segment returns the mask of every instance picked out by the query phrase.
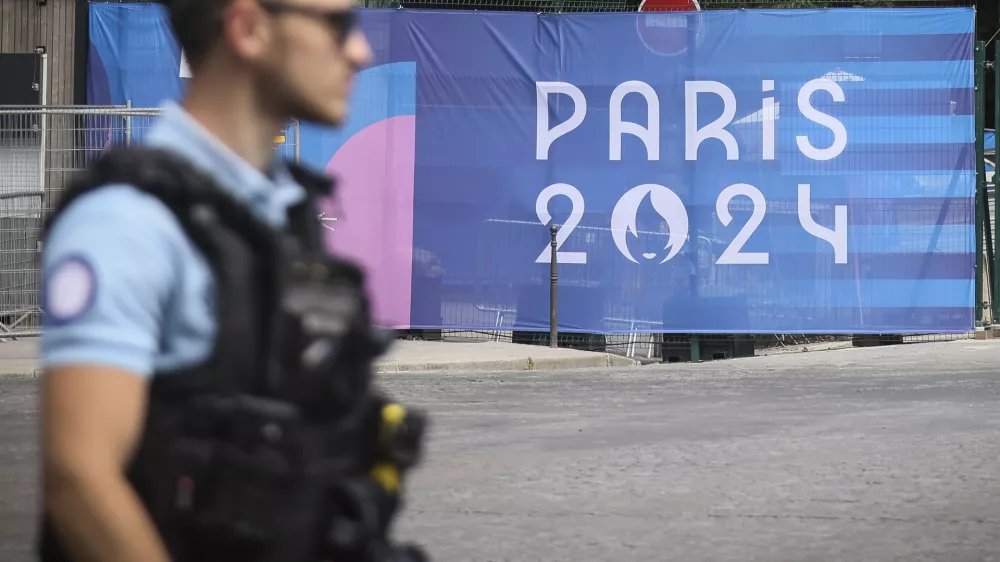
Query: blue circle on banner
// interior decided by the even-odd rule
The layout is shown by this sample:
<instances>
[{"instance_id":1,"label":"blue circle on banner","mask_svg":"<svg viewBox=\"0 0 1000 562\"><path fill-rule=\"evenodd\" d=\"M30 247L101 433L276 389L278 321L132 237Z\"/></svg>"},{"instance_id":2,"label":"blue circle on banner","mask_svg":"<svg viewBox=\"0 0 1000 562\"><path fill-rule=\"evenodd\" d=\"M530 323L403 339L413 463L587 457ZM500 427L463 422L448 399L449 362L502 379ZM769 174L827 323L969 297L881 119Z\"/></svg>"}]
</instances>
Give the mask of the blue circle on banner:
<instances>
[{"instance_id":1,"label":"blue circle on banner","mask_svg":"<svg viewBox=\"0 0 1000 562\"><path fill-rule=\"evenodd\" d=\"M43 308L48 322L54 325L66 324L82 316L92 308L96 297L97 281L94 269L87 259L81 256L75 255L63 259L59 264L55 266L45 281L44 290L44 303Z\"/></svg>"}]
</instances>

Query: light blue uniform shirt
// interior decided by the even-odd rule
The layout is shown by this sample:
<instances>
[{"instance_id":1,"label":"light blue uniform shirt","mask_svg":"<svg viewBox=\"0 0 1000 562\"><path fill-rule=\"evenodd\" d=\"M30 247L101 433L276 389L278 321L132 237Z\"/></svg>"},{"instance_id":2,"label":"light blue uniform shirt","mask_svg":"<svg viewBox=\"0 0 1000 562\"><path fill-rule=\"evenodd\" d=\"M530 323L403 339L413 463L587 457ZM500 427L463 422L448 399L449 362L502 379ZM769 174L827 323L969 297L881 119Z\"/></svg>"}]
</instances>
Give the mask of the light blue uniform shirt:
<instances>
[{"instance_id":1,"label":"light blue uniform shirt","mask_svg":"<svg viewBox=\"0 0 1000 562\"><path fill-rule=\"evenodd\" d=\"M110 365L147 377L159 370L186 366L205 360L213 345L216 328L212 310L214 279L198 248L189 240L172 212L157 199L128 185L110 185L79 197L55 223L45 246L42 257L44 325L41 347L43 367L81 363ZM288 207L301 201L306 191L293 180L286 167L278 162L269 178L229 150L178 105L169 104L144 144L172 150L212 174L223 187L248 204L258 216L275 225L284 225Z\"/></svg>"}]
</instances>

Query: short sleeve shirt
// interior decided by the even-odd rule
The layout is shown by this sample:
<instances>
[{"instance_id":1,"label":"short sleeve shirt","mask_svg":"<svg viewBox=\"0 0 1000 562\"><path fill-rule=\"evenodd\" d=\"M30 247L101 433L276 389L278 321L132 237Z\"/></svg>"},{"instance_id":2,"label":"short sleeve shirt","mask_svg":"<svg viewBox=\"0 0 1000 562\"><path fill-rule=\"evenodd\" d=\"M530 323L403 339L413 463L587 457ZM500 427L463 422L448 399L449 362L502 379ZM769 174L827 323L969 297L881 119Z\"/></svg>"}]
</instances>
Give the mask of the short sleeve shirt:
<instances>
[{"instance_id":1,"label":"short sleeve shirt","mask_svg":"<svg viewBox=\"0 0 1000 562\"><path fill-rule=\"evenodd\" d=\"M42 277L43 335L40 341L44 368L70 364L98 364L121 368L146 378L159 371L182 367L204 361L213 346L216 327L213 315L213 278L206 262L171 211L157 199L128 185L108 185L79 197L54 223L42 252ZM222 187L247 204L260 218L277 226L283 225L289 207L303 200L305 192L279 160L268 175L258 171L226 147L180 106L170 103L143 143L171 150L214 176Z\"/></svg>"}]
</instances>

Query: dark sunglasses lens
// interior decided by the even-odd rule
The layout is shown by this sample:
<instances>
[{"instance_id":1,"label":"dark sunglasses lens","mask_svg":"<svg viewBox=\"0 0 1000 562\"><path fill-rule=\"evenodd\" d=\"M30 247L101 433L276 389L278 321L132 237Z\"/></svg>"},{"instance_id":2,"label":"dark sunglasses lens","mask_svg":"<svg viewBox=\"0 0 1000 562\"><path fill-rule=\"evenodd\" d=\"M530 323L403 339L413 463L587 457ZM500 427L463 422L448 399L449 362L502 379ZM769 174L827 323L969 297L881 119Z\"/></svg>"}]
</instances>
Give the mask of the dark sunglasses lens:
<instances>
[{"instance_id":1,"label":"dark sunglasses lens","mask_svg":"<svg viewBox=\"0 0 1000 562\"><path fill-rule=\"evenodd\" d=\"M353 30L356 23L356 13L353 11L345 11L329 15L329 20L332 26L336 31L340 42L344 42Z\"/></svg>"}]
</instances>

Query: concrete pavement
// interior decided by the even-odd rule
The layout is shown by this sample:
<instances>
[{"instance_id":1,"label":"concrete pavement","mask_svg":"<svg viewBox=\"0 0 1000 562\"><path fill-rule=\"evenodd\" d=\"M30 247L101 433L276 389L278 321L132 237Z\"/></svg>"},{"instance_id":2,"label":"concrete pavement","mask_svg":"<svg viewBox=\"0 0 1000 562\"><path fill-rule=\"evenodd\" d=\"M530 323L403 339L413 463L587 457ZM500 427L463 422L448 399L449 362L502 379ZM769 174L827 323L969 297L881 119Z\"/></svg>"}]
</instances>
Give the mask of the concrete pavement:
<instances>
[{"instance_id":1,"label":"concrete pavement","mask_svg":"<svg viewBox=\"0 0 1000 562\"><path fill-rule=\"evenodd\" d=\"M431 414L426 456L408 483L407 502L397 526L399 538L425 543L434 562L1000 562L1000 491L996 469L1000 451L1000 341L990 340L846 349L689 364L621 368L483 373L385 373L380 381L393 398ZM0 382L0 562L30 562L37 518L38 379L11 375Z\"/></svg>"},{"instance_id":2,"label":"concrete pavement","mask_svg":"<svg viewBox=\"0 0 1000 562\"><path fill-rule=\"evenodd\" d=\"M635 361L615 354L590 352L541 346L495 342L437 342L431 341L397 340L390 349L378 362L376 370L380 372L460 371L541 370L604 367L624 367L636 365ZM35 374L39 367L37 338L27 338L17 341L9 340L0 344L0 376L14 374Z\"/></svg>"},{"instance_id":3,"label":"concrete pavement","mask_svg":"<svg viewBox=\"0 0 1000 562\"><path fill-rule=\"evenodd\" d=\"M0 376L7 375L26 375L35 374L39 367L38 354L39 338L24 338L20 340L4 340L0 345Z\"/></svg>"},{"instance_id":4,"label":"concrete pavement","mask_svg":"<svg viewBox=\"0 0 1000 562\"><path fill-rule=\"evenodd\" d=\"M696 364L662 364L643 368L469 375L388 375L383 380L395 399L431 412L428 454L409 484L408 503L398 527L401 538L426 543L435 562L634 562L1000 562L1000 488L995 474L1000 447L1000 379L996 368L1000 342L959 341L767 356Z\"/></svg>"}]
</instances>

